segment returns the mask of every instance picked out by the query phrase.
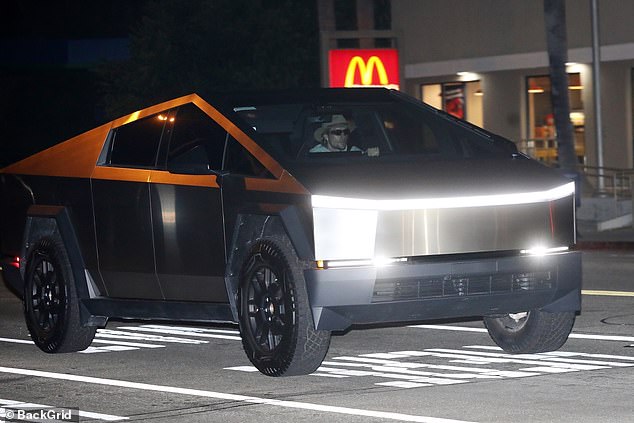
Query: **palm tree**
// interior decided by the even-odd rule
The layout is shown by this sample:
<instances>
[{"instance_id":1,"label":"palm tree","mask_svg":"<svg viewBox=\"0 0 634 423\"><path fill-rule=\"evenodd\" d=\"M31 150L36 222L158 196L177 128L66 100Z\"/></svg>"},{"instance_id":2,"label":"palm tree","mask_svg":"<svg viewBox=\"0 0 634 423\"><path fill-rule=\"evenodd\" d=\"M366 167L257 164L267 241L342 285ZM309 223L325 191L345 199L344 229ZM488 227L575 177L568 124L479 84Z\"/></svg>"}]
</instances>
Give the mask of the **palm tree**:
<instances>
[{"instance_id":1,"label":"palm tree","mask_svg":"<svg viewBox=\"0 0 634 423\"><path fill-rule=\"evenodd\" d=\"M576 157L572 124L570 120L570 108L568 92L568 79L566 71L567 53L567 45L565 0L544 0L544 13L551 85L551 99L557 135L557 142L559 165L565 171L574 175L577 163Z\"/></svg>"}]
</instances>

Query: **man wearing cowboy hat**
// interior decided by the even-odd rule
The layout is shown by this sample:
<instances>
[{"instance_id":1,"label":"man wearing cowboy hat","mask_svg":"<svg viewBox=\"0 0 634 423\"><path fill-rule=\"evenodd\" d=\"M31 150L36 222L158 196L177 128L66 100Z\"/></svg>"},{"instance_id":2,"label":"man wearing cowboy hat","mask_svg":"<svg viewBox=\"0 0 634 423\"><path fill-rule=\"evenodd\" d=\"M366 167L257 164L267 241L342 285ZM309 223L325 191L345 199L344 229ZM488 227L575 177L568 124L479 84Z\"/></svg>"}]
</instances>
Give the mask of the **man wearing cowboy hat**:
<instances>
[{"instance_id":1,"label":"man wearing cowboy hat","mask_svg":"<svg viewBox=\"0 0 634 423\"><path fill-rule=\"evenodd\" d=\"M314 133L314 137L319 143L309 150L310 153L334 152L357 151L363 151L356 146L348 147L348 138L351 131L348 122L343 115L333 115L330 122L324 122Z\"/></svg>"}]
</instances>

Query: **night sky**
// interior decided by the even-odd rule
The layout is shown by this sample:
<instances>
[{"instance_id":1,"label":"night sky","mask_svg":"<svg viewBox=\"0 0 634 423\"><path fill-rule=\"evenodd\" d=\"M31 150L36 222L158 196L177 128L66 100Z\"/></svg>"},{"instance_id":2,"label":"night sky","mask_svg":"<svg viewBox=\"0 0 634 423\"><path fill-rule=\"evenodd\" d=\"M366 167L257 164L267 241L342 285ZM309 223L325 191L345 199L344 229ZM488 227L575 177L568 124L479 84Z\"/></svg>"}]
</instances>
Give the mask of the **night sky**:
<instances>
[{"instance_id":1,"label":"night sky","mask_svg":"<svg viewBox=\"0 0 634 423\"><path fill-rule=\"evenodd\" d=\"M78 0L46 1L4 1L0 18L0 126L0 166L6 165L102 123L104 116L98 97L99 88L91 64L84 63L83 55L73 63L69 63L67 40L106 39L119 39L119 46L124 46L130 31L140 20L146 0L136 0L82 1Z\"/></svg>"},{"instance_id":2,"label":"night sky","mask_svg":"<svg viewBox=\"0 0 634 423\"><path fill-rule=\"evenodd\" d=\"M230 90L319 87L319 54L316 3L291 0L124 0L92 1L78 0L44 1L4 1L0 21L0 165L4 166L122 115L179 95Z\"/></svg>"},{"instance_id":3,"label":"night sky","mask_svg":"<svg viewBox=\"0 0 634 423\"><path fill-rule=\"evenodd\" d=\"M145 6L146 0L111 0L101 1L69 0L47 1L19 0L4 0L0 17L0 38L73 38L117 37L126 36L131 28L138 22Z\"/></svg>"}]
</instances>

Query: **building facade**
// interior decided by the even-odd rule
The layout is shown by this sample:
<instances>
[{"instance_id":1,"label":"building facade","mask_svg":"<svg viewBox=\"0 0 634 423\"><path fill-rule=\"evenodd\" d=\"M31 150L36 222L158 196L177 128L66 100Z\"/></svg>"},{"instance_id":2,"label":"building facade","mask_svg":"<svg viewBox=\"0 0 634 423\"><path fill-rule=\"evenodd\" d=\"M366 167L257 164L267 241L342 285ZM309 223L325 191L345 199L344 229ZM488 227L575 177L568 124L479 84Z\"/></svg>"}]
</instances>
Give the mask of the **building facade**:
<instances>
[{"instance_id":1,"label":"building facade","mask_svg":"<svg viewBox=\"0 0 634 423\"><path fill-rule=\"evenodd\" d=\"M318 0L322 51L322 79L324 87L329 85L328 56L333 49L393 48L399 52L399 89L430 104L515 141L520 149L545 162L552 163L557 160L556 134L550 97L551 92L543 0ZM596 0L598 24L601 132L597 135L593 80L592 0L565 0L567 34L570 116L574 131L575 152L579 165L631 169L634 163L633 105L634 91L634 33L631 22L634 11L634 2L630 0ZM367 62L365 68L369 80L372 66ZM600 161L597 151L602 150Z\"/></svg>"},{"instance_id":2,"label":"building facade","mask_svg":"<svg viewBox=\"0 0 634 423\"><path fill-rule=\"evenodd\" d=\"M435 106L460 115L470 121L517 142L522 149L547 162L556 160L556 146L549 92L550 86L543 1L471 0L392 0L391 5L392 26L400 56L402 90ZM634 15L634 2L627 0L597 0L600 49L600 69L603 163L606 167L633 168L633 121L634 37L631 20ZM575 140L575 150L579 163L591 166L597 165L597 142L592 77L592 17L590 0L566 0L566 15L568 54L569 97ZM456 97L460 108L456 110Z\"/></svg>"}]
</instances>

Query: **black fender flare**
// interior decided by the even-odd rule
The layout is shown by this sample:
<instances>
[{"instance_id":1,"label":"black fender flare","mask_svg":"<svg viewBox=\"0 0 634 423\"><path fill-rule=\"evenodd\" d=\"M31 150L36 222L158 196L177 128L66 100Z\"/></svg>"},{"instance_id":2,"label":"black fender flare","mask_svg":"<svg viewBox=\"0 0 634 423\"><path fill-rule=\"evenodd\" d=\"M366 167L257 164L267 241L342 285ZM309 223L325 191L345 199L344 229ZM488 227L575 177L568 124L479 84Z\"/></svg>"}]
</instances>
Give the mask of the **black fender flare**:
<instances>
[{"instance_id":1,"label":"black fender flare","mask_svg":"<svg viewBox=\"0 0 634 423\"><path fill-rule=\"evenodd\" d=\"M22 263L26 263L31 244L44 236L58 237L65 246L71 266L76 286L76 291L80 301L80 317L83 325L98 326L105 324L102 318L95 318L83 305L82 300L90 298L86 268L81 252L69 210L65 206L47 205L31 205L28 209L21 254ZM24 264L20 269L22 280L24 278L26 267Z\"/></svg>"},{"instance_id":2,"label":"black fender flare","mask_svg":"<svg viewBox=\"0 0 634 423\"><path fill-rule=\"evenodd\" d=\"M259 239L275 235L281 235L289 238L300 260L314 260L314 245L312 229L312 220L306 222L306 218L297 206L292 205L283 209L277 214L272 215L260 214L239 214L236 220L230 245L225 273L225 282L231 309L234 319L238 322L237 299L241 267L252 244Z\"/></svg>"}]
</instances>

